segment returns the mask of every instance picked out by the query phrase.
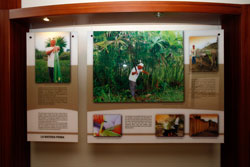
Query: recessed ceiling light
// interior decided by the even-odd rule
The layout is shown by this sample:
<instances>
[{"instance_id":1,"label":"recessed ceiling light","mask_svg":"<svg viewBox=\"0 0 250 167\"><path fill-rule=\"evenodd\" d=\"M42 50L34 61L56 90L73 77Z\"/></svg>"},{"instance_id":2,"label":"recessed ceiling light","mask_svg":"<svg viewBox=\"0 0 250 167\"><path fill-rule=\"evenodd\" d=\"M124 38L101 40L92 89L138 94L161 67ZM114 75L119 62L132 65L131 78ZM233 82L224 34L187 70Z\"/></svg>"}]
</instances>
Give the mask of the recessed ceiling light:
<instances>
[{"instance_id":1,"label":"recessed ceiling light","mask_svg":"<svg viewBox=\"0 0 250 167\"><path fill-rule=\"evenodd\" d=\"M44 21L49 22L51 20L47 17L43 18Z\"/></svg>"},{"instance_id":2,"label":"recessed ceiling light","mask_svg":"<svg viewBox=\"0 0 250 167\"><path fill-rule=\"evenodd\" d=\"M155 16L158 18L159 18L164 15L163 14L162 12L158 12L154 14L156 15Z\"/></svg>"}]
</instances>

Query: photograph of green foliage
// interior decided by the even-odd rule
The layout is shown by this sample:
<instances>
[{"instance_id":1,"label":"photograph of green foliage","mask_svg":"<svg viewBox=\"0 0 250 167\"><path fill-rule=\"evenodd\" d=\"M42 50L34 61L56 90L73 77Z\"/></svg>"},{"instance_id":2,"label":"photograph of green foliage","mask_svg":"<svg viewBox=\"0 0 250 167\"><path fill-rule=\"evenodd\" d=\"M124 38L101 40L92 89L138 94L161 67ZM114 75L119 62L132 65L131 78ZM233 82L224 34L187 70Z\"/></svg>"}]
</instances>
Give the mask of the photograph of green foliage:
<instances>
[{"instance_id":1,"label":"photograph of green foliage","mask_svg":"<svg viewBox=\"0 0 250 167\"><path fill-rule=\"evenodd\" d=\"M35 33L35 79L36 83L69 83L70 81L70 76L71 71L70 69L71 65L70 38L70 32L37 32L39 33Z\"/></svg>"},{"instance_id":2,"label":"photograph of green foliage","mask_svg":"<svg viewBox=\"0 0 250 167\"><path fill-rule=\"evenodd\" d=\"M184 102L184 62L183 39L183 31L94 31L93 72L93 98L94 102L177 102Z\"/></svg>"},{"instance_id":3,"label":"photograph of green foliage","mask_svg":"<svg viewBox=\"0 0 250 167\"><path fill-rule=\"evenodd\" d=\"M189 39L190 56L190 60L192 63L190 67L191 67L191 71L196 72L217 72L218 70L218 37L216 36L191 36Z\"/></svg>"}]
</instances>

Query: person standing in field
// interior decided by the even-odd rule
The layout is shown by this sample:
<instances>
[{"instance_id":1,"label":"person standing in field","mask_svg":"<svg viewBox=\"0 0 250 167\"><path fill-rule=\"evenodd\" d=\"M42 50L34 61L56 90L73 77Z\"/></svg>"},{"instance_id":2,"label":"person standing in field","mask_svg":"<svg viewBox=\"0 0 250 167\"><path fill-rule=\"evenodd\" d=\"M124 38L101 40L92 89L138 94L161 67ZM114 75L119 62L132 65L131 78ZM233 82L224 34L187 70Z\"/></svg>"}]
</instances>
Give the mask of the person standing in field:
<instances>
[{"instance_id":1,"label":"person standing in field","mask_svg":"<svg viewBox=\"0 0 250 167\"><path fill-rule=\"evenodd\" d=\"M129 85L132 97L135 97L136 87L136 83L137 79L141 72L147 75L149 74L148 72L143 70L144 65L143 63L139 63L136 67L133 67L130 73L129 78Z\"/></svg>"},{"instance_id":2,"label":"person standing in field","mask_svg":"<svg viewBox=\"0 0 250 167\"><path fill-rule=\"evenodd\" d=\"M196 64L196 54L195 45L193 45L191 50L192 64Z\"/></svg>"},{"instance_id":3,"label":"person standing in field","mask_svg":"<svg viewBox=\"0 0 250 167\"><path fill-rule=\"evenodd\" d=\"M59 53L57 52L61 49L60 48L59 46L56 46L56 40L54 39L53 38L50 42L50 47L47 47L46 49L46 53L48 56L48 61L47 66L48 64L48 70L51 84L52 83L54 82L54 73L55 59L55 55Z\"/></svg>"}]
</instances>

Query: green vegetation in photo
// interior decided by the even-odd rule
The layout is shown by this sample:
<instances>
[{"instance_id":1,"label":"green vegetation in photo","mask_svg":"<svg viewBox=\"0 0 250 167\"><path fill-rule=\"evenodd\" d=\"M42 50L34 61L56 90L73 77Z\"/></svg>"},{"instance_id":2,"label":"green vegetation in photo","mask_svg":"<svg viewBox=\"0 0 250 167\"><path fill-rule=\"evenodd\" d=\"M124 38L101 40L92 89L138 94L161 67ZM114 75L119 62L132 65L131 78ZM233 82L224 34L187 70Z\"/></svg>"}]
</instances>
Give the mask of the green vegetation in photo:
<instances>
[{"instance_id":1,"label":"green vegetation in photo","mask_svg":"<svg viewBox=\"0 0 250 167\"><path fill-rule=\"evenodd\" d=\"M57 83L69 83L70 81L71 65L70 60L71 54L69 49L65 50L64 48L68 45L67 44L64 38L59 36L53 39L56 41L56 45L60 48L58 52L55 53L54 64L54 82ZM49 74L48 66L47 61L48 63L48 55L47 55L45 50L41 50L35 49L35 77L36 83L49 83L51 82ZM51 38L47 38L49 39L43 44L47 47L46 48L51 46Z\"/></svg>"},{"instance_id":2,"label":"green vegetation in photo","mask_svg":"<svg viewBox=\"0 0 250 167\"><path fill-rule=\"evenodd\" d=\"M36 83L49 83L50 81L48 70L47 61L43 59L36 59L36 64L35 68L36 74ZM70 81L70 61L68 60L60 60L61 73L62 77L62 83L69 83Z\"/></svg>"},{"instance_id":3,"label":"green vegetation in photo","mask_svg":"<svg viewBox=\"0 0 250 167\"><path fill-rule=\"evenodd\" d=\"M183 33L180 31L105 31L96 31L94 34L94 51L93 55L94 59L93 86L94 102L184 102L184 64L183 41ZM140 74L136 83L136 98L132 97L129 86L129 76L132 69L140 63L144 63L144 67L143 70L147 71L150 75Z\"/></svg>"}]
</instances>

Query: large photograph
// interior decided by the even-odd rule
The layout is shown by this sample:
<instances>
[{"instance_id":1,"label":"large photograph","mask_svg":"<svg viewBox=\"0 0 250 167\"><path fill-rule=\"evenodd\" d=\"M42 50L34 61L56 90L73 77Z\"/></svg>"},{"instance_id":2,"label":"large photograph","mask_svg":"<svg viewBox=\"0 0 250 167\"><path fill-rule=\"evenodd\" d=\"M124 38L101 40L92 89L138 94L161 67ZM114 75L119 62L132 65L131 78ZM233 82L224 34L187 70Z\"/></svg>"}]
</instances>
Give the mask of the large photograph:
<instances>
[{"instance_id":1,"label":"large photograph","mask_svg":"<svg viewBox=\"0 0 250 167\"><path fill-rule=\"evenodd\" d=\"M70 81L71 54L70 47L70 32L38 32L40 33L35 33L35 77L36 83L69 83Z\"/></svg>"},{"instance_id":2,"label":"large photograph","mask_svg":"<svg viewBox=\"0 0 250 167\"><path fill-rule=\"evenodd\" d=\"M190 58L191 66L191 71L196 72L217 72L218 70L218 37L216 36L191 36L189 39Z\"/></svg>"},{"instance_id":3,"label":"large photograph","mask_svg":"<svg viewBox=\"0 0 250 167\"><path fill-rule=\"evenodd\" d=\"M93 97L94 102L184 102L184 64L183 41L183 31L94 31L94 48L93 57L94 61L93 70Z\"/></svg>"}]
</instances>

